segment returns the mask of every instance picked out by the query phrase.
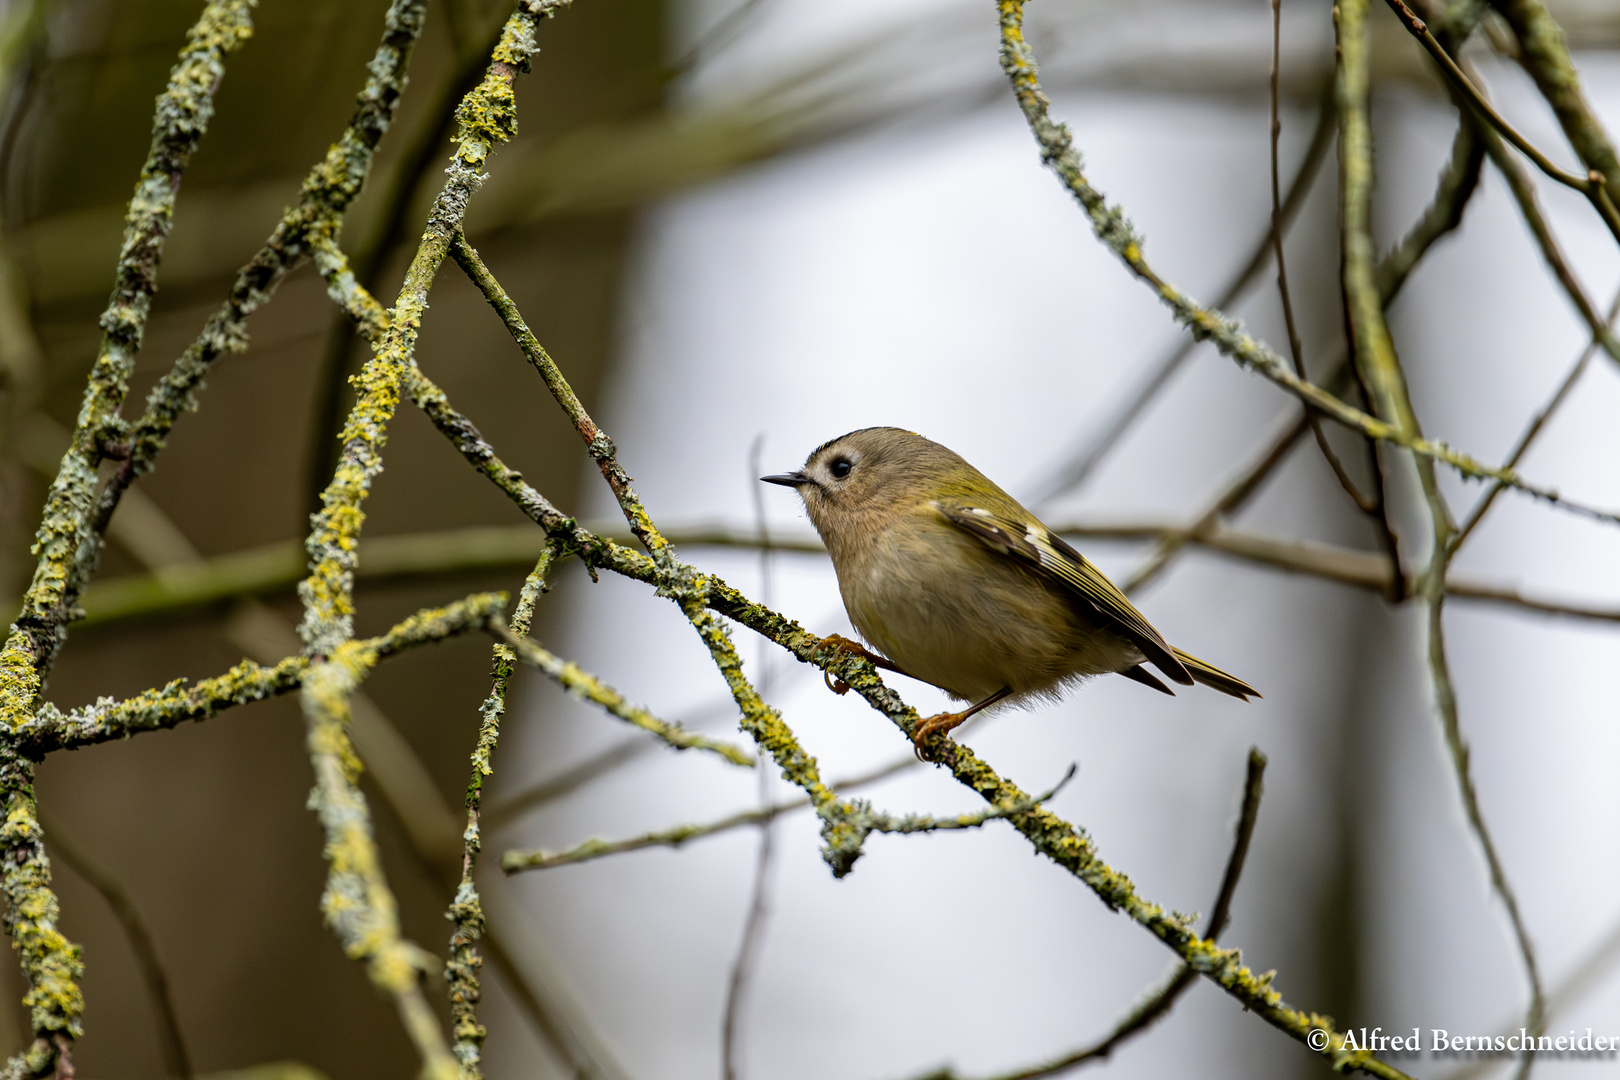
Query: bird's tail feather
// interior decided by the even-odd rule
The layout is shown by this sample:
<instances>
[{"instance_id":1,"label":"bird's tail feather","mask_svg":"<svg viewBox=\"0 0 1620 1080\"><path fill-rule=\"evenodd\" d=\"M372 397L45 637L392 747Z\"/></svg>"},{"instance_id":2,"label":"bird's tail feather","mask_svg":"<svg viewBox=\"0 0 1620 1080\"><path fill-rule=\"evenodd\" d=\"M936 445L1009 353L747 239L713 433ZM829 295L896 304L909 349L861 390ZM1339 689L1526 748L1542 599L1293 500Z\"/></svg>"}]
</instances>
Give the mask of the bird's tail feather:
<instances>
[{"instance_id":1,"label":"bird's tail feather","mask_svg":"<svg viewBox=\"0 0 1620 1080\"><path fill-rule=\"evenodd\" d=\"M1173 653L1196 682L1245 701L1251 696L1257 698L1261 697L1258 691L1241 680L1214 666L1177 648L1172 648Z\"/></svg>"}]
</instances>

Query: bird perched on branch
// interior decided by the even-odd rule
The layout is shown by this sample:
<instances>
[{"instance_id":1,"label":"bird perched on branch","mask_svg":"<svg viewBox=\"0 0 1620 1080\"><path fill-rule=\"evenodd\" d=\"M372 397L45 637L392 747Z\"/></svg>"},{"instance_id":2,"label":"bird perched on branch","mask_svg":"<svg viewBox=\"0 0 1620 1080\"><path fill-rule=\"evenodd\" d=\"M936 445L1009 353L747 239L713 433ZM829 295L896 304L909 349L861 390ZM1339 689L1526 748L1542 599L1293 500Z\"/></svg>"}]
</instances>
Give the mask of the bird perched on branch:
<instances>
[{"instance_id":1,"label":"bird perched on branch","mask_svg":"<svg viewBox=\"0 0 1620 1080\"><path fill-rule=\"evenodd\" d=\"M1205 685L1243 700L1260 694L1243 681L1167 643L1111 581L1024 507L953 451L919 435L887 426L852 431L817 448L798 471L760 478L797 490L833 561L846 610L855 628L882 656L836 635L824 642L933 685L972 706L921 720L912 736L920 757L930 736L951 730L975 713L998 702L1057 695L1066 685L1089 676L1114 672L1168 694L1174 692L1144 666L1150 664L1173 683Z\"/></svg>"}]
</instances>

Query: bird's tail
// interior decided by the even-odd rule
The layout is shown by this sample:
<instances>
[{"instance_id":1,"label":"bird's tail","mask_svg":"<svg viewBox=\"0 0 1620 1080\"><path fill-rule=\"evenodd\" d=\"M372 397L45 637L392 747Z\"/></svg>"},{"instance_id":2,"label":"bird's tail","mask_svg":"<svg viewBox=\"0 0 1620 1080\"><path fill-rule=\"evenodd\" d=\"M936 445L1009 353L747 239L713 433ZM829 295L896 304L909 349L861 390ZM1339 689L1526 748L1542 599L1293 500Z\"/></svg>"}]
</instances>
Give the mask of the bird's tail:
<instances>
[{"instance_id":1,"label":"bird's tail","mask_svg":"<svg viewBox=\"0 0 1620 1080\"><path fill-rule=\"evenodd\" d=\"M1261 697L1258 691L1241 680L1214 666L1177 648L1172 648L1172 652L1196 682L1245 701L1251 696L1257 698Z\"/></svg>"}]
</instances>

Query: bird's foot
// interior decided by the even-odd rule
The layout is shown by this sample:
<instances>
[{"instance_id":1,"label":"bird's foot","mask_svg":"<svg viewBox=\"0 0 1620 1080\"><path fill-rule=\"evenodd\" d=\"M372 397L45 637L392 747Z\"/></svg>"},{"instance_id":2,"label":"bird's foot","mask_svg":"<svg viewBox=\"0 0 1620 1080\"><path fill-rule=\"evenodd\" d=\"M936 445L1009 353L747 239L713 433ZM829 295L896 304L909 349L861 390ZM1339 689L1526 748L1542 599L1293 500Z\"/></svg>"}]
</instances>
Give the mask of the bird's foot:
<instances>
[{"instance_id":1,"label":"bird's foot","mask_svg":"<svg viewBox=\"0 0 1620 1080\"><path fill-rule=\"evenodd\" d=\"M922 719L915 726L911 737L914 744L914 751L918 760L925 762L934 761L925 744L933 735L947 733L964 722L972 711L963 712L946 712Z\"/></svg>"},{"instance_id":2,"label":"bird's foot","mask_svg":"<svg viewBox=\"0 0 1620 1080\"><path fill-rule=\"evenodd\" d=\"M872 652L857 642L840 635L835 634L822 638L816 650L829 649L865 660L877 667L898 670L890 661L878 654ZM833 693L842 696L850 690L850 686L843 680L824 670L824 682Z\"/></svg>"}]
</instances>

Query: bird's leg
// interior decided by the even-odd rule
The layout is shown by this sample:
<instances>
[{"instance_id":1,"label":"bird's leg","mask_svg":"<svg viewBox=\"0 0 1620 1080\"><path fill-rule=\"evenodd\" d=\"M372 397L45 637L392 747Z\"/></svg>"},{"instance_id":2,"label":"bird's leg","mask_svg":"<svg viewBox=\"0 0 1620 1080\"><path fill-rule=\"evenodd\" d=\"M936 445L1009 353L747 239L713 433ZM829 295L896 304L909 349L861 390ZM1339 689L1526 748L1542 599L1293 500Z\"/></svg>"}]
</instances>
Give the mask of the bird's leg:
<instances>
[{"instance_id":1,"label":"bird's leg","mask_svg":"<svg viewBox=\"0 0 1620 1080\"><path fill-rule=\"evenodd\" d=\"M918 760L929 761L933 759L925 752L924 742L933 735L947 733L964 722L978 712L1002 700L1011 694L1011 688L1003 688L964 711L942 713L920 720L913 730L912 739Z\"/></svg>"},{"instance_id":2,"label":"bird's leg","mask_svg":"<svg viewBox=\"0 0 1620 1080\"><path fill-rule=\"evenodd\" d=\"M816 649L829 648L865 660L879 668L905 674L898 666L884 657L867 649L859 643L839 635L835 634L822 638ZM824 670L824 681L829 689L841 696L851 688L847 684Z\"/></svg>"}]
</instances>

